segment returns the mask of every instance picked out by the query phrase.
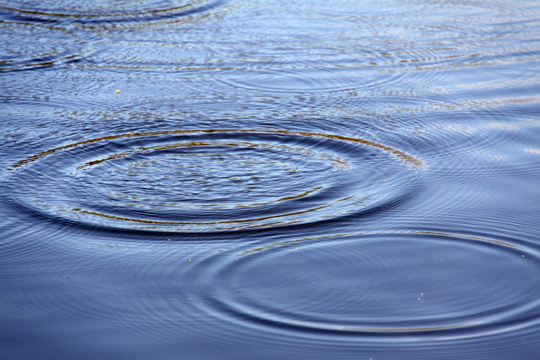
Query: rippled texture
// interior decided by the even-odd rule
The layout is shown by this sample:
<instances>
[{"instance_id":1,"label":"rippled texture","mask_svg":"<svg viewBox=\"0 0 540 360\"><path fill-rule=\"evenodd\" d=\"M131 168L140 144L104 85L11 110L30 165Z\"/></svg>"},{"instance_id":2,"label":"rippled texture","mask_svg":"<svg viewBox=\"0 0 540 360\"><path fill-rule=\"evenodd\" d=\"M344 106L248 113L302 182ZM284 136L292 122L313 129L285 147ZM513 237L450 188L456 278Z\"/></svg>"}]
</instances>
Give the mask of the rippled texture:
<instances>
[{"instance_id":1,"label":"rippled texture","mask_svg":"<svg viewBox=\"0 0 540 360\"><path fill-rule=\"evenodd\" d=\"M65 21L78 22L84 25L89 25L93 23L122 22L140 20L147 21L191 15L222 5L226 2L222 0L177 1L179 2L162 0L154 1L147 1L143 0L131 1L106 0L89 3L73 1L10 1L0 8L4 12L13 19L40 22L61 22Z\"/></svg>"},{"instance_id":2,"label":"rippled texture","mask_svg":"<svg viewBox=\"0 0 540 360\"><path fill-rule=\"evenodd\" d=\"M487 332L503 332L512 327L531 325L540 312L540 302L535 293L540 281L535 275L540 264L535 258L540 254L535 251L501 241L433 232L408 232L402 233L345 235L296 240L245 251L238 255L242 261L227 263L225 268L206 274L205 289L215 288L212 299L216 307L240 316L253 313L252 320L280 327L286 330L359 333L359 338L366 335L392 337L396 333L404 333L409 337L403 340L422 340L468 336L480 336ZM316 303L305 305L316 298ZM518 283L519 292L513 287Z\"/></svg>"},{"instance_id":3,"label":"rippled texture","mask_svg":"<svg viewBox=\"0 0 540 360\"><path fill-rule=\"evenodd\" d=\"M28 169L8 180L14 187L9 191L21 200L31 192L30 204L46 216L58 216L83 222L142 229L181 231L179 230L213 230L267 227L318 221L353 214L358 217L362 211L371 213L395 206L411 195L411 184L415 181L408 170L382 160L385 151L413 167L421 167L422 161L388 146L357 138L302 132L210 129L212 130L186 130L128 134L88 140L45 151L12 165L10 170ZM47 177L47 171L57 162L66 166ZM375 152L371 148L384 151Z\"/></svg>"},{"instance_id":4,"label":"rippled texture","mask_svg":"<svg viewBox=\"0 0 540 360\"><path fill-rule=\"evenodd\" d=\"M157 0L84 2L7 0L0 4L1 78L0 200L3 206L0 228L0 357L22 359L415 359L538 359L540 355L540 239L540 76L540 2L499 0L311 1L165 1Z\"/></svg>"}]
</instances>

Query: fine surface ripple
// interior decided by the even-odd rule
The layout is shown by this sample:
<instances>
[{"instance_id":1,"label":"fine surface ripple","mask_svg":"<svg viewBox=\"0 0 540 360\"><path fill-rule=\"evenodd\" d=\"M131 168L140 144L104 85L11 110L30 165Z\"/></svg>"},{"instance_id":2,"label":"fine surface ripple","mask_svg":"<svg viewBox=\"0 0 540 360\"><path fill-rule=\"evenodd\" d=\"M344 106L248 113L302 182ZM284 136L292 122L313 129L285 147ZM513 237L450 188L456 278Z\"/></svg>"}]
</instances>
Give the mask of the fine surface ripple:
<instances>
[{"instance_id":1,"label":"fine surface ripple","mask_svg":"<svg viewBox=\"0 0 540 360\"><path fill-rule=\"evenodd\" d=\"M203 0L181 1L154 0L120 1L105 0L90 2L80 2L68 0L60 1L21 1L13 0L0 5L0 13L9 18L20 21L45 22L74 22L86 24L99 23L115 23L137 21L150 21L191 15L206 11L225 4L228 0Z\"/></svg>"},{"instance_id":2,"label":"fine surface ripple","mask_svg":"<svg viewBox=\"0 0 540 360\"><path fill-rule=\"evenodd\" d=\"M5 22L0 22L0 40L2 43L2 54L0 54L0 72L45 68L57 65L75 63L87 56L89 51L84 42L74 42L76 36L68 31L50 26L36 26L25 23Z\"/></svg>"},{"instance_id":3,"label":"fine surface ripple","mask_svg":"<svg viewBox=\"0 0 540 360\"><path fill-rule=\"evenodd\" d=\"M226 253L229 258L206 264L211 270L198 279L198 287L214 289L204 298L212 304L207 311L222 313L219 317L231 317L258 327L277 327L279 331L341 333L362 338L409 341L475 337L491 333L500 333L534 325L540 321L540 303L533 290L540 285L540 280L535 276L540 266L538 249L502 240L438 232L412 231L404 232L349 234L301 239L266 245L241 252L236 249Z\"/></svg>"},{"instance_id":4,"label":"fine surface ripple","mask_svg":"<svg viewBox=\"0 0 540 360\"><path fill-rule=\"evenodd\" d=\"M372 213L396 206L410 196L423 163L418 158L388 146L359 138L327 134L278 130L272 131L210 129L131 133L87 140L45 151L13 164L10 168L14 173L9 179L13 187L13 202L48 216L58 217L89 224L153 230L188 230L199 231L280 226L336 218L350 214ZM24 200L27 193L33 193L31 201Z\"/></svg>"},{"instance_id":5,"label":"fine surface ripple","mask_svg":"<svg viewBox=\"0 0 540 360\"><path fill-rule=\"evenodd\" d=\"M534 0L148 0L43 0L5 0L0 3L0 235L0 359L122 359L355 360L538 360L540 351L540 255L540 1Z\"/></svg>"}]
</instances>

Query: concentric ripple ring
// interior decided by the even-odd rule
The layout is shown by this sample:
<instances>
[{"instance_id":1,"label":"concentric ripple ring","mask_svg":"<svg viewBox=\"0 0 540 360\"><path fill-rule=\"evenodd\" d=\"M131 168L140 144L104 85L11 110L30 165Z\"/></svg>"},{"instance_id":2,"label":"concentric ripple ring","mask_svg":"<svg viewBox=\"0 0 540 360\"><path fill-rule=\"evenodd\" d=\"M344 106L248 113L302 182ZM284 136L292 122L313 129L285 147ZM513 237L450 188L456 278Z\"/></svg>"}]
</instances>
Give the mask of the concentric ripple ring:
<instances>
[{"instance_id":1,"label":"concentric ripple ring","mask_svg":"<svg viewBox=\"0 0 540 360\"><path fill-rule=\"evenodd\" d=\"M282 130L214 129L172 130L113 135L81 141L41 152L12 164L8 169L12 174L5 179L14 186L8 201L41 214L47 218L58 218L91 226L158 231L206 231L257 228L309 223L352 215L365 216L397 206L411 196L424 166L421 160L403 151L375 142L356 137L319 133ZM36 194L32 200L22 200L27 193Z\"/></svg>"},{"instance_id":2,"label":"concentric ripple ring","mask_svg":"<svg viewBox=\"0 0 540 360\"><path fill-rule=\"evenodd\" d=\"M507 239L493 239L476 236L430 231L388 231L326 235L257 246L251 245L221 253L218 259L210 257L199 265L205 267L205 275L197 279L197 287L214 289L211 294L200 298L207 304L203 310L217 317L228 317L231 321L262 329L277 329L282 332L312 336L321 333L325 336L350 336L356 339L392 341L399 337L400 341L441 340L482 336L491 333L511 332L517 329L529 327L540 322L540 302L533 291L540 285L540 280L532 275L538 272L540 265L538 248Z\"/></svg>"},{"instance_id":3,"label":"concentric ripple ring","mask_svg":"<svg viewBox=\"0 0 540 360\"><path fill-rule=\"evenodd\" d=\"M0 72L4 73L6 72L44 68L76 63L84 59L91 54L91 50L82 42L72 41L76 39L75 35L58 27L48 26L38 26L22 22L18 22L0 21L0 43L2 43L3 50L0 56Z\"/></svg>"},{"instance_id":4,"label":"concentric ripple ring","mask_svg":"<svg viewBox=\"0 0 540 360\"><path fill-rule=\"evenodd\" d=\"M85 23L112 23L136 21L150 21L191 15L210 10L225 4L228 0L196 0L185 3L174 3L158 0L150 1L146 4L138 6L128 2L128 6L122 6L124 2L115 2L93 3L89 6L68 0L60 4L56 3L50 6L41 2L33 4L21 3L17 1L0 6L0 14L4 13L14 19L39 22L62 22L67 21Z\"/></svg>"}]
</instances>

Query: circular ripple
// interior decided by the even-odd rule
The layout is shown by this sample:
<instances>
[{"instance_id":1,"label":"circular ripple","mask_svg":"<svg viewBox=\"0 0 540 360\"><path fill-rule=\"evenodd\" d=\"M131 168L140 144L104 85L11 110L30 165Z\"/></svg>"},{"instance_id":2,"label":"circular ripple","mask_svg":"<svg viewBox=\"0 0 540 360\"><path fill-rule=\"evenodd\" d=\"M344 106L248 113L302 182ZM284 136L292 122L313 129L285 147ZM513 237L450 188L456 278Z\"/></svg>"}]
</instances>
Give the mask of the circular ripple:
<instances>
[{"instance_id":1,"label":"circular ripple","mask_svg":"<svg viewBox=\"0 0 540 360\"><path fill-rule=\"evenodd\" d=\"M14 172L6 180L11 202L49 218L53 217L93 226L168 231L205 231L271 227L315 222L349 215L364 216L398 205L411 196L418 179L419 170L423 165L420 160L399 150L360 138L335 135L277 130L273 131L211 129L207 130L185 130L122 134L87 140L42 152L13 164L9 169Z\"/></svg>"},{"instance_id":2,"label":"circular ripple","mask_svg":"<svg viewBox=\"0 0 540 360\"><path fill-rule=\"evenodd\" d=\"M42 27L18 23L4 22L0 22L0 40L3 45L3 51L0 55L0 72L35 69L76 62L82 59L87 53L82 42L73 41L73 37L60 29L46 26Z\"/></svg>"},{"instance_id":3,"label":"circular ripple","mask_svg":"<svg viewBox=\"0 0 540 360\"><path fill-rule=\"evenodd\" d=\"M241 253L236 250L221 261L210 259L211 263L205 264L206 274L197 280L201 289L214 289L211 294L200 299L213 304L207 308L221 318L226 317L235 322L241 321L250 326L276 327L281 331L323 332L327 335L334 333L385 339L398 336L402 340L432 340L474 336L511 331L537 323L540 318L540 302L536 296L540 281L536 275L540 269L537 252L514 244L485 238L433 232L403 232L380 234L352 234L305 239L261 246Z\"/></svg>"},{"instance_id":4,"label":"circular ripple","mask_svg":"<svg viewBox=\"0 0 540 360\"><path fill-rule=\"evenodd\" d=\"M202 0L180 1L152 0L124 1L103 0L95 2L81 2L69 0L59 1L22 1L12 0L0 6L0 11L9 14L16 19L43 22L56 21L60 22L67 21L87 23L141 21L156 20L190 15L206 11L225 4L228 0Z\"/></svg>"}]
</instances>

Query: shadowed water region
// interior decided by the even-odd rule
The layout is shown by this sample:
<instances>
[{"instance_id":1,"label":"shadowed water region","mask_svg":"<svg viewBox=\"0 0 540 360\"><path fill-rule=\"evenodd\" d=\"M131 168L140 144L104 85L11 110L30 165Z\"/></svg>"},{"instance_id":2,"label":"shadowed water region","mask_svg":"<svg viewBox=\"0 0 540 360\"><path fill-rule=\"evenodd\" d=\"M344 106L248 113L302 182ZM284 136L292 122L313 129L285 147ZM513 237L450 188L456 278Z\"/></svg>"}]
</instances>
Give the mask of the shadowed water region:
<instances>
[{"instance_id":1,"label":"shadowed water region","mask_svg":"<svg viewBox=\"0 0 540 360\"><path fill-rule=\"evenodd\" d=\"M540 359L540 39L540 1L500 0L266 1L165 1L157 0L80 2L7 0L0 4L0 120L0 204L0 357L19 359L491 359Z\"/></svg>"}]
</instances>

